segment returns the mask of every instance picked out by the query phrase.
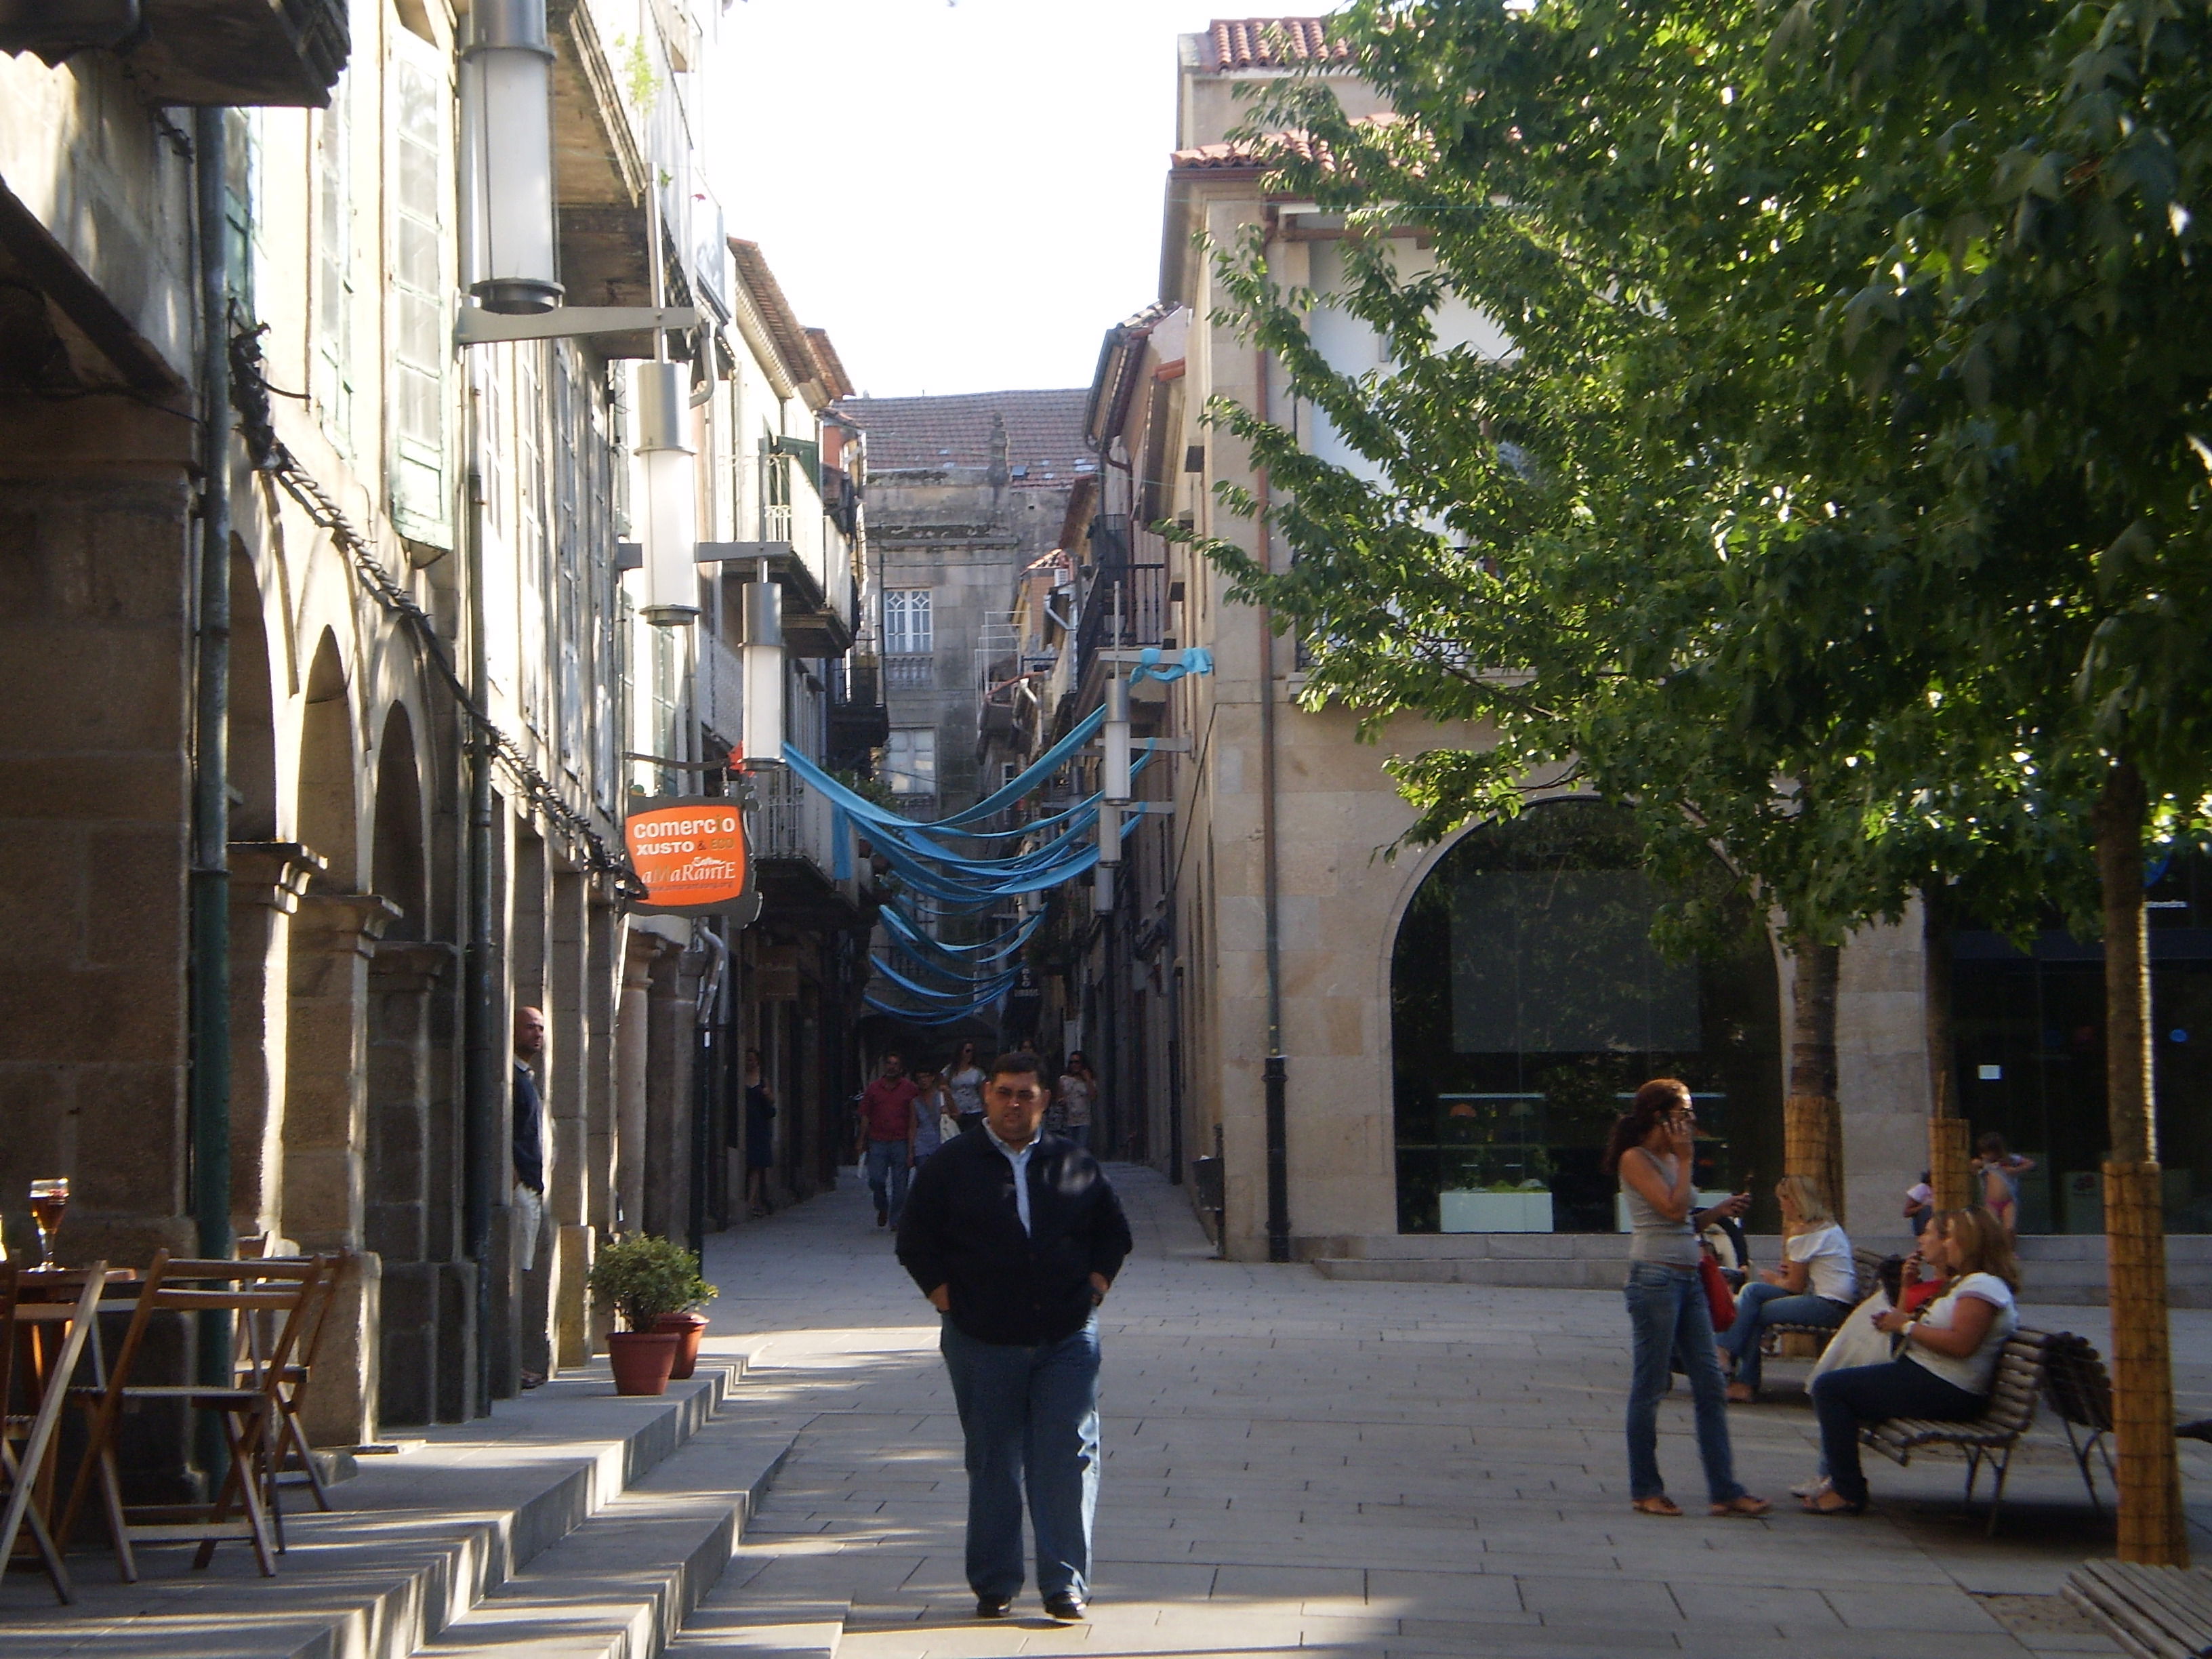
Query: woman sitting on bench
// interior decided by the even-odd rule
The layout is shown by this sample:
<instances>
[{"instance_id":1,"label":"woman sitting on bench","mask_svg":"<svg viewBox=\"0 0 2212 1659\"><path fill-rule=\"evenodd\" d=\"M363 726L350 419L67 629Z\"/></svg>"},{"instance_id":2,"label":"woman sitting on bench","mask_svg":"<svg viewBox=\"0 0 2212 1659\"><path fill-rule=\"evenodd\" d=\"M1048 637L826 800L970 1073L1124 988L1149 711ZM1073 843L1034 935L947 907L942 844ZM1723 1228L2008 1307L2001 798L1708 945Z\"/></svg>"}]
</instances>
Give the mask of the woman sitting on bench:
<instances>
[{"instance_id":1,"label":"woman sitting on bench","mask_svg":"<svg viewBox=\"0 0 2212 1659\"><path fill-rule=\"evenodd\" d=\"M1781 1267L1760 1273L1758 1281L1746 1285L1739 1297L1735 1322L1717 1340L1723 1364L1734 1370L1727 1396L1732 1403L1749 1403L1757 1398L1761 1370L1760 1341L1766 1328L1776 1325L1808 1326L1830 1330L1841 1323L1854 1304L1856 1275L1849 1240L1834 1219L1818 1183L1803 1176L1787 1176L1775 1188L1784 1218L1785 1236Z\"/></svg>"},{"instance_id":2,"label":"woman sitting on bench","mask_svg":"<svg viewBox=\"0 0 2212 1659\"><path fill-rule=\"evenodd\" d=\"M2019 1323L2014 1299L2018 1279L2011 1236L2001 1220L1984 1209L1948 1211L1937 1217L1932 1261L1952 1276L1947 1289L1917 1316L1896 1310L1879 1316L1875 1326L1901 1338L1899 1357L1887 1363L1832 1370L1814 1379L1811 1390L1830 1486L1803 1499L1806 1510L1815 1514L1858 1514L1865 1510L1869 1489L1861 1464L1859 1435L1862 1426L1897 1418L1957 1422L1978 1418L1985 1411L2002 1351Z\"/></svg>"}]
</instances>

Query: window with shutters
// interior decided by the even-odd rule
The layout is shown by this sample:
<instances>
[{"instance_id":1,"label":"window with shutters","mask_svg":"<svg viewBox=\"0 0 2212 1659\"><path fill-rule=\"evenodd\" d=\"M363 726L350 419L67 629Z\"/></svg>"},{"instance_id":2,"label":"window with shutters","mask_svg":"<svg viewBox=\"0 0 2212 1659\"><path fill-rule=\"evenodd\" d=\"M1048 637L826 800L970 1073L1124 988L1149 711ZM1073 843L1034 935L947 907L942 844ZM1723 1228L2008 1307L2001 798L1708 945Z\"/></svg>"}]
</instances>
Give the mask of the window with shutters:
<instances>
[{"instance_id":1,"label":"window with shutters","mask_svg":"<svg viewBox=\"0 0 2212 1659\"><path fill-rule=\"evenodd\" d=\"M931 589L889 589L884 594L884 649L885 655L921 655L933 651Z\"/></svg>"},{"instance_id":2,"label":"window with shutters","mask_svg":"<svg viewBox=\"0 0 2212 1659\"><path fill-rule=\"evenodd\" d=\"M318 371L317 403L326 434L340 453L351 456L354 446L353 320L355 302L351 111L353 76L346 70L332 88L331 103L317 117L314 331Z\"/></svg>"},{"instance_id":3,"label":"window with shutters","mask_svg":"<svg viewBox=\"0 0 2212 1659\"><path fill-rule=\"evenodd\" d=\"M936 731L933 728L894 728L888 735L883 775L895 796L934 795L937 788L936 757Z\"/></svg>"},{"instance_id":4,"label":"window with shutters","mask_svg":"<svg viewBox=\"0 0 2212 1659\"><path fill-rule=\"evenodd\" d=\"M393 168L391 280L393 310L392 374L392 491L393 519L403 534L439 546L452 545L448 503L445 373L450 349L447 297L452 289L446 203L448 106L444 60L427 44L404 32L393 36Z\"/></svg>"},{"instance_id":5,"label":"window with shutters","mask_svg":"<svg viewBox=\"0 0 2212 1659\"><path fill-rule=\"evenodd\" d=\"M547 406L544 343L521 342L509 347L509 404L514 447L515 503L512 542L517 570L517 647L522 706L526 721L542 739L548 735L545 690L549 624L548 569L551 512L546 447Z\"/></svg>"}]
</instances>

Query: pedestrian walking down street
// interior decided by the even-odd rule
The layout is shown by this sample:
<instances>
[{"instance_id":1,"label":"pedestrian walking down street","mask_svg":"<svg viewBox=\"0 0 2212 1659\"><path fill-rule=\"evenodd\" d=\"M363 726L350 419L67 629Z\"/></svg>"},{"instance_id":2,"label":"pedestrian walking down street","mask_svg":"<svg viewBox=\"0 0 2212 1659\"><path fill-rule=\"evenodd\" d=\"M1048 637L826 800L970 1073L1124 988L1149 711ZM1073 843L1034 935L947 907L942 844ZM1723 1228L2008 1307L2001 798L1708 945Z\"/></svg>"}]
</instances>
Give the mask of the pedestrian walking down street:
<instances>
[{"instance_id":1,"label":"pedestrian walking down street","mask_svg":"<svg viewBox=\"0 0 2212 1659\"><path fill-rule=\"evenodd\" d=\"M1699 1267L1698 1228L1710 1215L1741 1216L1749 1195L1739 1193L1705 1210L1695 1208L1692 1167L1696 1121L1688 1088L1677 1079L1662 1079L1644 1083L1615 1126L1603 1160L1607 1170L1617 1171L1633 1231L1626 1297L1632 1325L1633 1364L1626 1421L1632 1502L1637 1513L1677 1517L1683 1512L1666 1494L1657 1461L1657 1406L1670 1385L1670 1360L1688 1377L1712 1516L1764 1516L1771 1504L1747 1492L1734 1474L1723 1376Z\"/></svg>"},{"instance_id":2,"label":"pedestrian walking down street","mask_svg":"<svg viewBox=\"0 0 2212 1659\"><path fill-rule=\"evenodd\" d=\"M940 1125L950 1098L939 1073L925 1069L916 1072L917 1092L912 1105L910 1173L939 1149L944 1139Z\"/></svg>"},{"instance_id":3,"label":"pedestrian walking down street","mask_svg":"<svg viewBox=\"0 0 2212 1659\"><path fill-rule=\"evenodd\" d=\"M542 1012L530 1006L517 1008L513 1030L511 1160L514 1179L511 1198L514 1259L520 1273L533 1272L544 1217L544 1106L533 1066L544 1050L547 1025ZM539 1386L545 1379L542 1373L525 1369L518 1374L520 1385L525 1390Z\"/></svg>"},{"instance_id":4,"label":"pedestrian walking down street","mask_svg":"<svg viewBox=\"0 0 2212 1659\"><path fill-rule=\"evenodd\" d=\"M1088 1151L1098 1089L1097 1081L1081 1050L1070 1052L1057 1085L1057 1105L1066 1137Z\"/></svg>"},{"instance_id":5,"label":"pedestrian walking down street","mask_svg":"<svg viewBox=\"0 0 2212 1659\"><path fill-rule=\"evenodd\" d=\"M746 1050L744 1109L744 1146L750 1213L756 1218L769 1214L773 1204L766 1185L774 1155L774 1121L777 1111L774 1093L765 1083L763 1058L760 1050L754 1047Z\"/></svg>"},{"instance_id":6,"label":"pedestrian walking down street","mask_svg":"<svg viewBox=\"0 0 2212 1659\"><path fill-rule=\"evenodd\" d=\"M913 1104L920 1091L915 1081L906 1075L903 1055L893 1050L882 1056L882 1074L862 1091L859 1115L860 1153L868 1186L873 1197L878 1228L896 1223L903 1208L912 1158L911 1136Z\"/></svg>"},{"instance_id":7,"label":"pedestrian walking down street","mask_svg":"<svg viewBox=\"0 0 2212 1659\"><path fill-rule=\"evenodd\" d=\"M1035 1542L1037 1583L1047 1614L1065 1622L1084 1619L1089 1600L1099 1456L1097 1311L1133 1245L1120 1200L1095 1158L1066 1138L1039 1133L1049 1096L1034 1054L1001 1055L987 1071L985 1128L950 1141L921 1169L898 1236L897 1257L942 1318L940 1342L962 1425L969 1486L965 1552L967 1577L981 1618L1004 1617L1025 1582L1022 1525L1024 1497Z\"/></svg>"},{"instance_id":8,"label":"pedestrian walking down street","mask_svg":"<svg viewBox=\"0 0 2212 1659\"><path fill-rule=\"evenodd\" d=\"M988 1079L978 1059L976 1046L973 1041L963 1041L945 1079L952 1097L955 1115L963 1133L981 1131L985 1116L982 1091Z\"/></svg>"}]
</instances>

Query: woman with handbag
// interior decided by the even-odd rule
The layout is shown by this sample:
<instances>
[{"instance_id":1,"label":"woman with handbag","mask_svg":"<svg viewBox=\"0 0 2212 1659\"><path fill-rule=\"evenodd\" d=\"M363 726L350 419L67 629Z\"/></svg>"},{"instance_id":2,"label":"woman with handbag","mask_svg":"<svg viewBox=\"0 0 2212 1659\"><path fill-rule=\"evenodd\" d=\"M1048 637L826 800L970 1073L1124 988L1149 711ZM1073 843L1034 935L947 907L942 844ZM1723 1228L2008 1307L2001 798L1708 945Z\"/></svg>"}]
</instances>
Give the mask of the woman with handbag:
<instances>
[{"instance_id":1,"label":"woman with handbag","mask_svg":"<svg viewBox=\"0 0 2212 1659\"><path fill-rule=\"evenodd\" d=\"M1682 1510L1666 1494L1656 1460L1657 1405L1670 1384L1670 1363L1678 1364L1689 1379L1711 1515L1753 1517L1769 1512L1771 1504L1747 1492L1734 1475L1724 1389L1700 1264L1699 1227L1710 1214L1741 1215L1748 1196L1739 1193L1704 1211L1695 1206L1692 1169L1695 1116L1686 1085L1665 1078L1644 1084L1614 1127L1605 1156L1605 1167L1617 1172L1633 1231L1626 1296L1632 1326L1633 1364L1626 1422L1632 1509L1640 1514L1678 1517Z\"/></svg>"},{"instance_id":2,"label":"woman with handbag","mask_svg":"<svg viewBox=\"0 0 2212 1659\"><path fill-rule=\"evenodd\" d=\"M1834 1218L1819 1184L1806 1176L1785 1176L1775 1188L1785 1226L1781 1267L1763 1271L1739 1296L1734 1324L1718 1340L1719 1352L1733 1376L1727 1392L1732 1404L1756 1401L1761 1376L1761 1340L1768 1326L1784 1324L1832 1329L1841 1324L1856 1302L1856 1276L1849 1239Z\"/></svg>"}]
</instances>

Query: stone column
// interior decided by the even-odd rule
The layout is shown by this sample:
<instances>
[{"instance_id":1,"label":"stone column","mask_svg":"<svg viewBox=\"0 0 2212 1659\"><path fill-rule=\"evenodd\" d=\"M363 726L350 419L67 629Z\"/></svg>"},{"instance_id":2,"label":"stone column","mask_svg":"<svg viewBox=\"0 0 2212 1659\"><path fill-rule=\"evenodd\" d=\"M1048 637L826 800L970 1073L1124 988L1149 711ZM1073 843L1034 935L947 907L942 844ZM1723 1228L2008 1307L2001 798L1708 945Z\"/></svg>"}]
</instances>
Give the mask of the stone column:
<instances>
[{"instance_id":1,"label":"stone column","mask_svg":"<svg viewBox=\"0 0 2212 1659\"><path fill-rule=\"evenodd\" d=\"M430 1242L432 1144L429 1136L430 1001L433 988L450 968L455 947L438 941L379 940L369 970L366 1244L382 1261L382 1300L379 1347L380 1402L384 1420L412 1425L432 1421L438 1391L441 1275Z\"/></svg>"},{"instance_id":2,"label":"stone column","mask_svg":"<svg viewBox=\"0 0 2212 1659\"><path fill-rule=\"evenodd\" d=\"M646 1158L651 1046L649 994L653 965L666 943L652 934L625 930L616 1036L616 1097L613 1166L615 1176L617 1230L635 1230L642 1225L647 1182Z\"/></svg>"},{"instance_id":3,"label":"stone column","mask_svg":"<svg viewBox=\"0 0 2212 1659\"><path fill-rule=\"evenodd\" d=\"M689 1201L690 1117L693 1102L696 976L688 965L690 954L671 944L653 964L648 994L648 1063L645 1137L647 1177L641 1218L643 1230L662 1237L680 1237L684 1231Z\"/></svg>"},{"instance_id":4,"label":"stone column","mask_svg":"<svg viewBox=\"0 0 2212 1659\"><path fill-rule=\"evenodd\" d=\"M264 1234L275 1249L287 1248L278 1225L283 1198L284 1078L281 1066L288 1047L289 996L286 982L290 923L310 880L327 868L324 860L298 842L254 842L229 844L232 1070L232 1212L234 1232L240 1238Z\"/></svg>"},{"instance_id":5,"label":"stone column","mask_svg":"<svg viewBox=\"0 0 2212 1659\"><path fill-rule=\"evenodd\" d=\"M325 1325L306 1413L310 1437L322 1444L354 1444L374 1438L376 1430L380 1262L364 1249L368 978L369 960L386 927L399 914L397 907L377 896L308 894L292 921L288 979L290 998L283 1132L284 1158L281 1230L307 1250L337 1252L344 1261L341 1288Z\"/></svg>"},{"instance_id":6,"label":"stone column","mask_svg":"<svg viewBox=\"0 0 2212 1659\"><path fill-rule=\"evenodd\" d=\"M563 871L553 878L547 957L547 1015L550 1036L546 1071L550 1140L547 1197L552 1260L548 1290L550 1355L555 1366L581 1365L588 1358L585 1282L591 1261L591 1232L586 1220L591 1176L586 1084L592 1056L588 1030L586 926L587 877Z\"/></svg>"}]
</instances>

